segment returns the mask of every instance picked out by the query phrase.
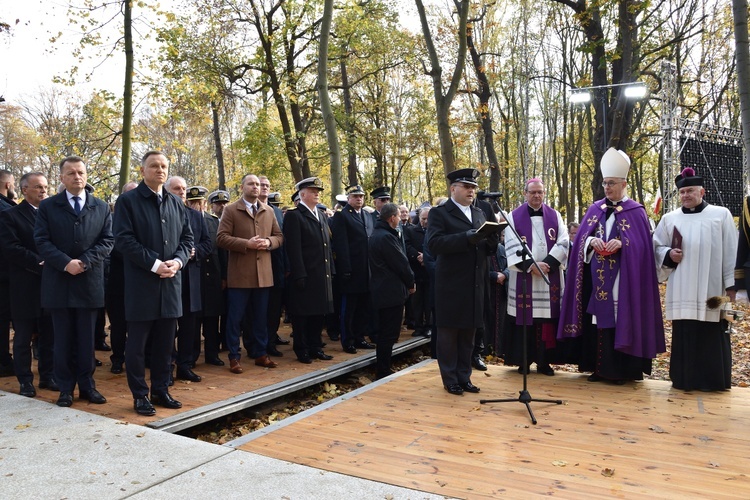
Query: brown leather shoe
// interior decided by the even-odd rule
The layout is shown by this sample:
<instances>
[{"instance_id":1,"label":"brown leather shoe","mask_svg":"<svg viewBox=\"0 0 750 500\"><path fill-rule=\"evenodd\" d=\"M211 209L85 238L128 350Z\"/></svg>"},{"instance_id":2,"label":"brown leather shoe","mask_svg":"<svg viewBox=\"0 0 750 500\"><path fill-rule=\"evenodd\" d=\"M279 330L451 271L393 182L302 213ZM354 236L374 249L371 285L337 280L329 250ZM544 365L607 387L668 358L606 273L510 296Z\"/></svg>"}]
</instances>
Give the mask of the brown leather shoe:
<instances>
[{"instance_id":1,"label":"brown leather shoe","mask_svg":"<svg viewBox=\"0 0 750 500\"><path fill-rule=\"evenodd\" d=\"M240 364L240 361L236 359L230 359L230 371L233 373L238 374L243 373L243 370Z\"/></svg>"},{"instance_id":2,"label":"brown leather shoe","mask_svg":"<svg viewBox=\"0 0 750 500\"><path fill-rule=\"evenodd\" d=\"M255 364L262 367L269 368L274 368L278 366L278 364L272 360L270 358L268 355L264 355L255 359Z\"/></svg>"}]
</instances>

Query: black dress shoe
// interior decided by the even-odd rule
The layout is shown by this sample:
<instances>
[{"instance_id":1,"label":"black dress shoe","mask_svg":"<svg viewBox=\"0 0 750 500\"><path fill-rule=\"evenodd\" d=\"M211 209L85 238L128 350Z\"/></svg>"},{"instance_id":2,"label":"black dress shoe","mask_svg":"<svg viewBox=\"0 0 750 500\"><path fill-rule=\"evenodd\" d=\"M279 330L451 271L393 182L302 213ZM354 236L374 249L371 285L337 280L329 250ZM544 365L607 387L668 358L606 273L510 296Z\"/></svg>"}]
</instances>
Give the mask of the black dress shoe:
<instances>
[{"instance_id":1,"label":"black dress shoe","mask_svg":"<svg viewBox=\"0 0 750 500\"><path fill-rule=\"evenodd\" d=\"M321 360L332 360L333 356L325 354L323 351L318 351L312 356L315 358Z\"/></svg>"},{"instance_id":2,"label":"black dress shoe","mask_svg":"<svg viewBox=\"0 0 750 500\"><path fill-rule=\"evenodd\" d=\"M291 343L289 342L291 341L282 339L280 336L276 335L274 342L277 345L288 345Z\"/></svg>"},{"instance_id":3,"label":"black dress shoe","mask_svg":"<svg viewBox=\"0 0 750 500\"><path fill-rule=\"evenodd\" d=\"M298 356L298 361L304 364L310 364L312 363L312 359L308 356Z\"/></svg>"},{"instance_id":4,"label":"black dress shoe","mask_svg":"<svg viewBox=\"0 0 750 500\"><path fill-rule=\"evenodd\" d=\"M157 405L172 409L178 409L182 407L182 403L174 399L168 392L160 393L155 393L151 392L151 400L154 405Z\"/></svg>"},{"instance_id":5,"label":"black dress shoe","mask_svg":"<svg viewBox=\"0 0 750 500\"><path fill-rule=\"evenodd\" d=\"M218 357L218 356L210 358L206 358L205 362L208 364L216 366L225 366L225 362Z\"/></svg>"},{"instance_id":6,"label":"black dress shoe","mask_svg":"<svg viewBox=\"0 0 750 500\"><path fill-rule=\"evenodd\" d=\"M347 346L343 348L344 353L355 354L358 352L356 348L353 346Z\"/></svg>"},{"instance_id":7,"label":"black dress shoe","mask_svg":"<svg viewBox=\"0 0 750 500\"><path fill-rule=\"evenodd\" d=\"M156 414L156 410L147 397L143 397L141 398L136 398L134 401L134 408L136 412L140 415L148 416L152 416Z\"/></svg>"},{"instance_id":8,"label":"black dress shoe","mask_svg":"<svg viewBox=\"0 0 750 500\"><path fill-rule=\"evenodd\" d=\"M100 367L104 364L100 361L101 360L96 359L95 360L95 366Z\"/></svg>"},{"instance_id":9,"label":"black dress shoe","mask_svg":"<svg viewBox=\"0 0 750 500\"><path fill-rule=\"evenodd\" d=\"M340 335L335 333L328 335L331 341L336 342L340 340Z\"/></svg>"},{"instance_id":10,"label":"black dress shoe","mask_svg":"<svg viewBox=\"0 0 750 500\"><path fill-rule=\"evenodd\" d=\"M95 343L95 350L100 351L111 351L111 348L104 340Z\"/></svg>"},{"instance_id":11,"label":"black dress shoe","mask_svg":"<svg viewBox=\"0 0 750 500\"><path fill-rule=\"evenodd\" d=\"M57 406L62 407L71 407L73 402L72 393L66 392L61 392L56 403Z\"/></svg>"},{"instance_id":12,"label":"black dress shoe","mask_svg":"<svg viewBox=\"0 0 750 500\"><path fill-rule=\"evenodd\" d=\"M91 389L87 391L80 391L79 396L80 399L85 399L94 404L103 404L107 402L106 398L100 393L95 389Z\"/></svg>"},{"instance_id":13,"label":"black dress shoe","mask_svg":"<svg viewBox=\"0 0 750 500\"><path fill-rule=\"evenodd\" d=\"M368 342L364 340L362 340L354 343L354 347L358 349L375 349L377 345Z\"/></svg>"},{"instance_id":14,"label":"black dress shoe","mask_svg":"<svg viewBox=\"0 0 750 500\"><path fill-rule=\"evenodd\" d=\"M454 395L463 395L464 391L462 387L458 384L451 384L444 386L447 392Z\"/></svg>"},{"instance_id":15,"label":"black dress shoe","mask_svg":"<svg viewBox=\"0 0 750 500\"><path fill-rule=\"evenodd\" d=\"M47 390L59 392L59 388L58 384L53 380L55 379L49 379L45 380L40 380L39 384L39 388L42 389L47 389Z\"/></svg>"},{"instance_id":16,"label":"black dress shoe","mask_svg":"<svg viewBox=\"0 0 750 500\"><path fill-rule=\"evenodd\" d=\"M469 381L469 382L464 383L460 384L461 390L462 388L464 392L475 393L479 393L481 389L474 385Z\"/></svg>"},{"instance_id":17,"label":"black dress shoe","mask_svg":"<svg viewBox=\"0 0 750 500\"><path fill-rule=\"evenodd\" d=\"M519 374L529 374L530 370L529 367L524 368L523 366L519 366L517 371L518 371Z\"/></svg>"},{"instance_id":18,"label":"black dress shoe","mask_svg":"<svg viewBox=\"0 0 750 500\"><path fill-rule=\"evenodd\" d=\"M36 396L36 391L32 382L24 382L20 384L20 388L19 395L32 398Z\"/></svg>"},{"instance_id":19,"label":"black dress shoe","mask_svg":"<svg viewBox=\"0 0 750 500\"><path fill-rule=\"evenodd\" d=\"M111 373L116 374L120 374L124 371L122 362L117 362L113 361L110 370Z\"/></svg>"},{"instance_id":20,"label":"black dress shoe","mask_svg":"<svg viewBox=\"0 0 750 500\"><path fill-rule=\"evenodd\" d=\"M592 382L597 382L602 380L604 379L595 373L592 373L591 375L587 377L587 381Z\"/></svg>"},{"instance_id":21,"label":"black dress shoe","mask_svg":"<svg viewBox=\"0 0 750 500\"><path fill-rule=\"evenodd\" d=\"M283 353L276 348L276 347L272 345L267 347L266 351L268 356L282 357Z\"/></svg>"},{"instance_id":22,"label":"black dress shoe","mask_svg":"<svg viewBox=\"0 0 750 500\"><path fill-rule=\"evenodd\" d=\"M198 375L188 368L180 369L178 367L176 374L177 379L187 380L193 382L200 382L202 379L202 377Z\"/></svg>"},{"instance_id":23,"label":"black dress shoe","mask_svg":"<svg viewBox=\"0 0 750 500\"><path fill-rule=\"evenodd\" d=\"M472 367L480 371L487 371L487 367L484 361L481 356L474 356L472 359Z\"/></svg>"},{"instance_id":24,"label":"black dress shoe","mask_svg":"<svg viewBox=\"0 0 750 500\"><path fill-rule=\"evenodd\" d=\"M554 376L555 374L554 370L551 366L547 365L543 365L545 366L537 366L537 372L544 375L549 376Z\"/></svg>"}]
</instances>

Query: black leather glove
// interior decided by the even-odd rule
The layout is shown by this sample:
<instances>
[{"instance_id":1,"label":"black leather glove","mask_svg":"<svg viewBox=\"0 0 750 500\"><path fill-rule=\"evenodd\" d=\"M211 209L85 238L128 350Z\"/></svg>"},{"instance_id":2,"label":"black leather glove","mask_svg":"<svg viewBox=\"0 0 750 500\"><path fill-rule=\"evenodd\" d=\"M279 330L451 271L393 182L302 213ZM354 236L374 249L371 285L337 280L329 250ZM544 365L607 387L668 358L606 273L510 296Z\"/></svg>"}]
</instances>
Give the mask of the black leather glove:
<instances>
[{"instance_id":1,"label":"black leather glove","mask_svg":"<svg viewBox=\"0 0 750 500\"><path fill-rule=\"evenodd\" d=\"M297 290L304 290L306 286L306 279L304 278L300 278L295 281L295 286Z\"/></svg>"},{"instance_id":2,"label":"black leather glove","mask_svg":"<svg viewBox=\"0 0 750 500\"><path fill-rule=\"evenodd\" d=\"M471 229L466 232L466 235L469 243L473 245L477 245L483 238L483 235L479 234L476 229Z\"/></svg>"}]
</instances>

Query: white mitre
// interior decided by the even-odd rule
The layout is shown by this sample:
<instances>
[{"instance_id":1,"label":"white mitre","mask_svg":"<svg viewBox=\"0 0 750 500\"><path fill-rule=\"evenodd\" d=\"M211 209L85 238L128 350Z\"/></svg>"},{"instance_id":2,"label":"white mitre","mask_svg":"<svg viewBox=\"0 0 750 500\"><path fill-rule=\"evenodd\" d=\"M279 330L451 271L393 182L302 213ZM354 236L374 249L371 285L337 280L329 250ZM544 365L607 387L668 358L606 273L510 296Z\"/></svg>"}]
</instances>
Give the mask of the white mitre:
<instances>
[{"instance_id":1,"label":"white mitre","mask_svg":"<svg viewBox=\"0 0 750 500\"><path fill-rule=\"evenodd\" d=\"M631 162L627 154L621 150L617 150L614 148L609 148L603 156L600 165L603 178L627 178Z\"/></svg>"}]
</instances>

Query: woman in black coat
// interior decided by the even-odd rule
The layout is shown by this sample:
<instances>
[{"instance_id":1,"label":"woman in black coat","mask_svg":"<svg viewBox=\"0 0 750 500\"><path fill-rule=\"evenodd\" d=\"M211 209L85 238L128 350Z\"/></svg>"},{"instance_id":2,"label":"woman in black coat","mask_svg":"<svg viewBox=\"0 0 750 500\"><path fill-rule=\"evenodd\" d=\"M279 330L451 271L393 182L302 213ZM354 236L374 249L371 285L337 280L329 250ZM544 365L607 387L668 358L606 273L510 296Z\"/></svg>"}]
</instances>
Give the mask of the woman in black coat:
<instances>
[{"instance_id":1,"label":"woman in black coat","mask_svg":"<svg viewBox=\"0 0 750 500\"><path fill-rule=\"evenodd\" d=\"M397 205L390 203L381 207L380 218L376 223L373 233L369 240L369 256L371 273L370 290L375 309L377 310L379 330L377 340L376 355L377 379L393 374L391 367L392 349L399 337L405 302L409 295L415 291L414 277L396 228L399 222L399 211Z\"/></svg>"}]
</instances>

